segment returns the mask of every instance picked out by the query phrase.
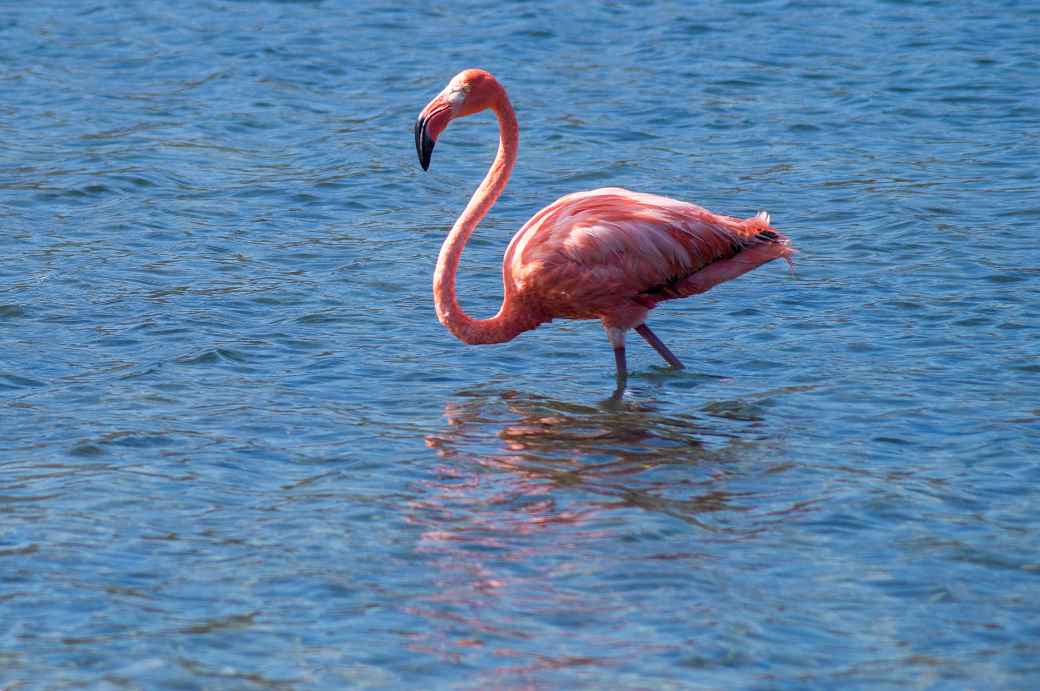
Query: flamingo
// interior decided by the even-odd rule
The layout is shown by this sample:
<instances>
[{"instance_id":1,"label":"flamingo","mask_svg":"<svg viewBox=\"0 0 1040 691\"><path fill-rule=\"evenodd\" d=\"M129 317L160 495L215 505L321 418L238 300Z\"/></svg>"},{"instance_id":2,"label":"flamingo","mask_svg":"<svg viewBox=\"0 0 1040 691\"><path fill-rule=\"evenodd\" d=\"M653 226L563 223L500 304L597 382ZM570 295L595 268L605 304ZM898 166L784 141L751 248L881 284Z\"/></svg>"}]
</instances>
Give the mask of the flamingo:
<instances>
[{"instance_id":1,"label":"flamingo","mask_svg":"<svg viewBox=\"0 0 1040 691\"><path fill-rule=\"evenodd\" d=\"M452 120L492 109L499 124L499 147L491 167L443 242L432 281L437 319L464 344L502 343L554 319L600 319L614 351L618 392L623 390L627 379L625 335L632 328L672 367L680 370L684 365L645 323L649 312L660 302L696 295L779 257L789 261L794 252L789 239L770 226L770 217L765 211L745 220L713 213L692 203L619 188L603 188L566 195L536 213L513 237L503 257L503 303L495 316L474 320L461 309L456 296L456 273L465 244L507 185L517 156L519 133L517 119L505 90L491 73L476 68L459 72L420 113L413 129L420 166L427 171L436 141Z\"/></svg>"}]
</instances>

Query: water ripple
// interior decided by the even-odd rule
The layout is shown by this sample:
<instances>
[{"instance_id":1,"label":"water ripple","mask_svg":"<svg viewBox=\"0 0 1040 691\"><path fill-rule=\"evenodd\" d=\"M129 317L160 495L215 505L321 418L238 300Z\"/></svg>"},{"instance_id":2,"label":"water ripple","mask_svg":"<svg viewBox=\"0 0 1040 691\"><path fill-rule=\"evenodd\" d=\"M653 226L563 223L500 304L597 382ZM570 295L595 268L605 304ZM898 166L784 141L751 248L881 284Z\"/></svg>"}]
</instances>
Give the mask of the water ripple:
<instances>
[{"instance_id":1,"label":"water ripple","mask_svg":"<svg viewBox=\"0 0 1040 691\"><path fill-rule=\"evenodd\" d=\"M796 0L683 4L502 4L476 0L448 7L302 2L97 3L61 12L43 3L1 7L0 204L5 255L0 277L0 686L137 686L554 688L927 686L1025 688L1040 675L1035 589L1040 435L1036 226L1038 173L1035 8L1014 2L882 2L826 7ZM540 206L577 189L611 184L671 195L739 216L767 209L801 249L795 273L770 265L700 297L655 310L654 328L690 367L672 373L639 343L631 346L632 379L623 399L611 399L613 360L598 324L558 322L497 347L463 347L435 321L428 285L440 242L495 152L493 118L455 123L442 139L430 174L417 169L410 138L416 112L457 69L479 64L506 83L523 127L520 157L512 184L466 248L459 298L473 315L493 315L501 299L500 258L510 235Z\"/></svg>"}]
</instances>

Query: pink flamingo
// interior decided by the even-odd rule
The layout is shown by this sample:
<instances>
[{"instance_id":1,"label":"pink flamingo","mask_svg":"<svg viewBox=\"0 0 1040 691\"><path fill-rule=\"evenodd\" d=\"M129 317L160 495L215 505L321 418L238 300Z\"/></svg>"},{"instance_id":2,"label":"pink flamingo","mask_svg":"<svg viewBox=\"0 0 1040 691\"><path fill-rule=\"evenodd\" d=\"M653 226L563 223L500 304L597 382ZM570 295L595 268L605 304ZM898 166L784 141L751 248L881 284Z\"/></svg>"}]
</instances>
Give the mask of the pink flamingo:
<instances>
[{"instance_id":1,"label":"pink flamingo","mask_svg":"<svg viewBox=\"0 0 1040 691\"><path fill-rule=\"evenodd\" d=\"M645 324L648 312L660 302L699 294L779 257L789 260L794 253L787 238L769 226L770 216L764 212L745 220L718 215L696 205L661 196L633 192L619 188L605 188L566 195L535 214L513 237L503 259L504 301L495 317L475 320L464 313L456 298L456 272L466 242L505 188L517 156L519 127L504 87L487 71L472 69L461 72L420 112L415 125L415 142L421 166L427 171L435 141L453 119L492 109L497 116L500 133L499 149L490 169L441 246L432 285L438 318L456 337L468 344L502 343L555 318L601 320L614 351L619 392L627 379L625 333L633 327L674 369L683 364Z\"/></svg>"}]
</instances>

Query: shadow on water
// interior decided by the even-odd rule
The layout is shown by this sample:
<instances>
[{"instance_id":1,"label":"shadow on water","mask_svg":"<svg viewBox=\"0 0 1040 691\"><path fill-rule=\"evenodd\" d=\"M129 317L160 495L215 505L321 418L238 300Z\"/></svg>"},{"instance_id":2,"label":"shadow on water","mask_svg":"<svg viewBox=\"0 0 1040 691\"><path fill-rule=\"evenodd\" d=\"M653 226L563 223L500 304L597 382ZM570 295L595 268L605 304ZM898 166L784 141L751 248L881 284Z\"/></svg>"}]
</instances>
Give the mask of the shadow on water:
<instances>
[{"instance_id":1,"label":"shadow on water","mask_svg":"<svg viewBox=\"0 0 1040 691\"><path fill-rule=\"evenodd\" d=\"M769 474L772 440L759 405L738 400L709 404L695 413L667 410L657 400L608 400L598 404L573 403L505 388L489 387L459 392L455 400L444 403L445 428L425 439L442 461L436 478L421 486L422 497L407 506L408 520L421 529L417 550L430 560L437 582L437 590L410 611L426 622L411 648L454 662L472 661L474 656L493 655L500 674L589 665L614 667L622 653L594 657L618 646L587 640L593 657L581 654L549 656L552 640L597 621L607 630L613 625L615 600L636 573L680 572L685 583L691 569L712 561L704 543L746 541L783 518L759 507L755 488L741 477ZM655 588L654 574L628 586ZM499 667L504 656L519 664L505 671ZM621 646L631 654L641 643L631 639ZM521 625L511 613L531 612Z\"/></svg>"}]
</instances>

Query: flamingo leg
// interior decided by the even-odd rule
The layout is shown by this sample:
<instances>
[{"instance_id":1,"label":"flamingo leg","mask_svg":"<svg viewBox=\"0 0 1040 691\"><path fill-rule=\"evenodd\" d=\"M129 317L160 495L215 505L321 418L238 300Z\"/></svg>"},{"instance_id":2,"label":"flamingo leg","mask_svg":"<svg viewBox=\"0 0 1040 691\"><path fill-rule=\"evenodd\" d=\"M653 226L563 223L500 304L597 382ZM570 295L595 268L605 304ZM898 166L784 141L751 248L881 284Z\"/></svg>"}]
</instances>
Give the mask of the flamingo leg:
<instances>
[{"instance_id":1,"label":"flamingo leg","mask_svg":"<svg viewBox=\"0 0 1040 691\"><path fill-rule=\"evenodd\" d=\"M627 380L627 367L625 346L614 348L615 361L616 365L616 378L618 390L623 390L625 384Z\"/></svg>"},{"instance_id":2,"label":"flamingo leg","mask_svg":"<svg viewBox=\"0 0 1040 691\"><path fill-rule=\"evenodd\" d=\"M635 331L647 341L661 356L670 366L676 369L684 369L684 365L656 335L655 335L645 323L635 327Z\"/></svg>"}]
</instances>

